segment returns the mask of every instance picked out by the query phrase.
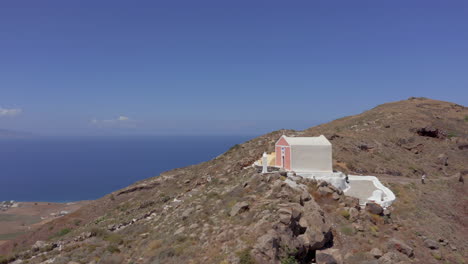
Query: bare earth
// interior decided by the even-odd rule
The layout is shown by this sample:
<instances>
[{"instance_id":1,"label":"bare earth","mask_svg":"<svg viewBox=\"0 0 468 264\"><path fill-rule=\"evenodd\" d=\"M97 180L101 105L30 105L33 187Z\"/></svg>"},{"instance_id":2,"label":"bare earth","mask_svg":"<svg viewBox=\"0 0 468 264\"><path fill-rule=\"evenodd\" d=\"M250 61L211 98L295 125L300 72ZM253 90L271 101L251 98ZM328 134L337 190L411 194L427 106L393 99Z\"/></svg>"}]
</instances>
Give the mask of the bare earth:
<instances>
[{"instance_id":1,"label":"bare earth","mask_svg":"<svg viewBox=\"0 0 468 264\"><path fill-rule=\"evenodd\" d=\"M12 207L5 211L0 211L0 245L25 233L58 217L57 215L62 211L66 211L69 213L76 211L84 205L89 204L89 201L78 201L80 202L62 203L36 202L18 202L18 207Z\"/></svg>"}]
</instances>

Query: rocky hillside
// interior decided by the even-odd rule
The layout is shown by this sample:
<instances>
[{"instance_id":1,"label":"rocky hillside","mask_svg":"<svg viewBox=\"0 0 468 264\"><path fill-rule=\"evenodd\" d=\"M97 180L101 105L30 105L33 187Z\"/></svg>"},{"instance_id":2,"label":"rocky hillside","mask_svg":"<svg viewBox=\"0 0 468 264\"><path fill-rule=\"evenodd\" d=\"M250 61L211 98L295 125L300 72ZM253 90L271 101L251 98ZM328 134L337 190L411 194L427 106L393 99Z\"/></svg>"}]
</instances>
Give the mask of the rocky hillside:
<instances>
[{"instance_id":1,"label":"rocky hillside","mask_svg":"<svg viewBox=\"0 0 468 264\"><path fill-rule=\"evenodd\" d=\"M459 177L468 174L468 109L464 106L422 98L412 98L408 100L385 104L358 115L347 117L302 131L283 130L273 132L236 146L213 160L189 167L172 170L110 194L73 213L46 224L26 235L1 246L0 251L4 256L0 263L149 263L278 263L285 264L302 263L465 263L468 256L468 199L466 195L466 184L459 182ZM250 165L265 151L273 151L274 143L282 134L308 136L326 135L333 144L335 169L357 174L376 175L397 194L397 201L387 211L371 205L364 209L359 207L357 200L346 196L331 186L298 177L287 178L282 172L263 175ZM422 172L428 175L427 185L420 184L419 179Z\"/></svg>"}]
</instances>

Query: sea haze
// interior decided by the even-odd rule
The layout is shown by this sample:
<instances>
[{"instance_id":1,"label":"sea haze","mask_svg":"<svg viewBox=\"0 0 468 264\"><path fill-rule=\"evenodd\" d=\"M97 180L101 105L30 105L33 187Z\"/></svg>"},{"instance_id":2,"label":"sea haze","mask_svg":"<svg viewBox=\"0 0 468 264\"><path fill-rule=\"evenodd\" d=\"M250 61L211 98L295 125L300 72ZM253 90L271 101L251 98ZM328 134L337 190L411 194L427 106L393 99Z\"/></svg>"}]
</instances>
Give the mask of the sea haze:
<instances>
[{"instance_id":1,"label":"sea haze","mask_svg":"<svg viewBox=\"0 0 468 264\"><path fill-rule=\"evenodd\" d=\"M221 154L234 145L244 142L252 138L251 136L160 136L156 137L125 137L103 138L53 138L0 140L0 200L64 202L82 200L97 199L111 192L143 179L158 175L163 171L186 166L209 160Z\"/></svg>"}]
</instances>

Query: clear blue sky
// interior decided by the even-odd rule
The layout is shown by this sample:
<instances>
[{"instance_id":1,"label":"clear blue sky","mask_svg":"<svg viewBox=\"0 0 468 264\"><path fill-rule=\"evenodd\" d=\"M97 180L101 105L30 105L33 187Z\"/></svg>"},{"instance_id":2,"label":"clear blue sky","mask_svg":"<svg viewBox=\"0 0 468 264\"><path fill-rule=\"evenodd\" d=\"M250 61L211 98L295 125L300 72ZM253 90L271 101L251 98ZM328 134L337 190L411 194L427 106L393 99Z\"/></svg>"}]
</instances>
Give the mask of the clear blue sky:
<instances>
[{"instance_id":1,"label":"clear blue sky","mask_svg":"<svg viewBox=\"0 0 468 264\"><path fill-rule=\"evenodd\" d=\"M382 103L420 96L449 101L464 105L468 105L468 2L431 0L409 1L252 1L177 1L46 1L0 1L0 128L50 135L179 134L258 134L281 128L301 129L344 116L359 113Z\"/></svg>"}]
</instances>

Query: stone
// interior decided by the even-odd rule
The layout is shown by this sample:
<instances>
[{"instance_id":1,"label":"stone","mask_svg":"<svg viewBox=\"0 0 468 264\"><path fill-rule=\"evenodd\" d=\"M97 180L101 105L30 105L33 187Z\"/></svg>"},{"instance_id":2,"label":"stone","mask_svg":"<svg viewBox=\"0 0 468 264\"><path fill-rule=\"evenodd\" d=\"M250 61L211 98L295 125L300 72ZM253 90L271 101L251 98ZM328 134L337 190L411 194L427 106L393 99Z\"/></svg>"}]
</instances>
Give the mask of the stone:
<instances>
[{"instance_id":1,"label":"stone","mask_svg":"<svg viewBox=\"0 0 468 264\"><path fill-rule=\"evenodd\" d=\"M272 229L258 239L252 250L252 255L258 263L279 263L277 260L291 253L290 249L299 252L295 257L298 263L304 263L306 256L316 253L316 250L322 250L326 244L333 240L330 224L325 222L324 213L313 199L302 204L292 202L279 205L280 209L276 212L280 220L275 223Z\"/></svg>"},{"instance_id":2,"label":"stone","mask_svg":"<svg viewBox=\"0 0 468 264\"><path fill-rule=\"evenodd\" d=\"M323 196L324 195L330 194L334 192L333 191L331 188L327 187L319 187L318 190L319 194Z\"/></svg>"},{"instance_id":3,"label":"stone","mask_svg":"<svg viewBox=\"0 0 468 264\"><path fill-rule=\"evenodd\" d=\"M287 225L290 223L291 219L291 215L284 214L280 214L280 222Z\"/></svg>"},{"instance_id":4,"label":"stone","mask_svg":"<svg viewBox=\"0 0 468 264\"><path fill-rule=\"evenodd\" d=\"M43 241L36 241L34 245L32 247L33 251L37 251L42 249L46 247L47 247L47 243Z\"/></svg>"},{"instance_id":5,"label":"stone","mask_svg":"<svg viewBox=\"0 0 468 264\"><path fill-rule=\"evenodd\" d=\"M237 202L232 208L230 214L231 217L235 216L248 210L249 208L249 204L246 202Z\"/></svg>"},{"instance_id":6,"label":"stone","mask_svg":"<svg viewBox=\"0 0 468 264\"><path fill-rule=\"evenodd\" d=\"M383 254L381 250L377 248L373 248L370 252L370 253L374 258L379 259L381 257L382 257Z\"/></svg>"},{"instance_id":7,"label":"stone","mask_svg":"<svg viewBox=\"0 0 468 264\"><path fill-rule=\"evenodd\" d=\"M258 239L252 251L253 254L258 263L268 263L276 259L278 254L279 246L279 241L278 234L274 230L270 230L269 232L259 238Z\"/></svg>"},{"instance_id":8,"label":"stone","mask_svg":"<svg viewBox=\"0 0 468 264\"><path fill-rule=\"evenodd\" d=\"M448 156L445 154L440 154L439 156L438 154L437 160L437 164L445 166L448 166Z\"/></svg>"},{"instance_id":9,"label":"stone","mask_svg":"<svg viewBox=\"0 0 468 264\"><path fill-rule=\"evenodd\" d=\"M362 262L362 264L378 264L378 261L376 260L369 260Z\"/></svg>"},{"instance_id":10,"label":"stone","mask_svg":"<svg viewBox=\"0 0 468 264\"><path fill-rule=\"evenodd\" d=\"M397 253L393 252L389 252L385 254L380 258L378 260L378 264L394 264L400 261L400 258Z\"/></svg>"},{"instance_id":11,"label":"stone","mask_svg":"<svg viewBox=\"0 0 468 264\"><path fill-rule=\"evenodd\" d=\"M360 232L364 232L365 231L364 227L360 224L356 223L353 223L352 225L354 229Z\"/></svg>"},{"instance_id":12,"label":"stone","mask_svg":"<svg viewBox=\"0 0 468 264\"><path fill-rule=\"evenodd\" d=\"M337 193L333 193L332 198L335 200L339 200L340 199L340 195Z\"/></svg>"},{"instance_id":13,"label":"stone","mask_svg":"<svg viewBox=\"0 0 468 264\"><path fill-rule=\"evenodd\" d=\"M383 209L379 204L371 202L367 202L365 207L366 211L370 212L370 213L378 215L382 215L384 210Z\"/></svg>"},{"instance_id":14,"label":"stone","mask_svg":"<svg viewBox=\"0 0 468 264\"><path fill-rule=\"evenodd\" d=\"M383 211L383 215L389 217L391 216L391 211L388 209L384 209Z\"/></svg>"},{"instance_id":15,"label":"stone","mask_svg":"<svg viewBox=\"0 0 468 264\"><path fill-rule=\"evenodd\" d=\"M343 264L343 257L340 250L335 248L326 248L328 249L323 249L319 251L316 252L316 254L318 253L322 253L327 254L331 256L335 259L336 263L341 264Z\"/></svg>"},{"instance_id":16,"label":"stone","mask_svg":"<svg viewBox=\"0 0 468 264\"><path fill-rule=\"evenodd\" d=\"M432 250L435 250L439 248L439 244L435 241L431 239L428 239L424 240L424 245L428 248Z\"/></svg>"},{"instance_id":17,"label":"stone","mask_svg":"<svg viewBox=\"0 0 468 264\"><path fill-rule=\"evenodd\" d=\"M194 208L189 208L185 210L182 214L182 219L184 220L188 218L195 210Z\"/></svg>"},{"instance_id":18,"label":"stone","mask_svg":"<svg viewBox=\"0 0 468 264\"><path fill-rule=\"evenodd\" d=\"M444 138L446 135L446 133L436 128L427 126L428 127L421 128L416 131L419 136L422 136L436 138Z\"/></svg>"},{"instance_id":19,"label":"stone","mask_svg":"<svg viewBox=\"0 0 468 264\"><path fill-rule=\"evenodd\" d=\"M345 196L344 198L345 206L350 207L360 208L359 201L359 199L357 198L352 197L348 196Z\"/></svg>"},{"instance_id":20,"label":"stone","mask_svg":"<svg viewBox=\"0 0 468 264\"><path fill-rule=\"evenodd\" d=\"M357 220L359 216L359 212L356 208L352 207L348 209L349 217L350 220L353 221Z\"/></svg>"},{"instance_id":21,"label":"stone","mask_svg":"<svg viewBox=\"0 0 468 264\"><path fill-rule=\"evenodd\" d=\"M318 187L327 187L329 185L328 182L324 181L320 181L318 185Z\"/></svg>"},{"instance_id":22,"label":"stone","mask_svg":"<svg viewBox=\"0 0 468 264\"><path fill-rule=\"evenodd\" d=\"M406 256L411 257L414 255L414 249L402 241L394 238L388 242L388 248L394 250L396 250L406 255Z\"/></svg>"},{"instance_id":23,"label":"stone","mask_svg":"<svg viewBox=\"0 0 468 264\"><path fill-rule=\"evenodd\" d=\"M301 194L301 197L300 198L302 202L310 201L312 198L309 192L304 190Z\"/></svg>"},{"instance_id":24,"label":"stone","mask_svg":"<svg viewBox=\"0 0 468 264\"><path fill-rule=\"evenodd\" d=\"M316 264L338 264L337 260L331 255L330 254L322 253L318 253L316 256Z\"/></svg>"},{"instance_id":25,"label":"stone","mask_svg":"<svg viewBox=\"0 0 468 264\"><path fill-rule=\"evenodd\" d=\"M185 231L185 227L181 226L183 227L181 227L175 231L174 235L178 235L183 233Z\"/></svg>"},{"instance_id":26,"label":"stone","mask_svg":"<svg viewBox=\"0 0 468 264\"><path fill-rule=\"evenodd\" d=\"M432 252L431 250L431 254L435 259L439 260L442 260L443 258L442 253L438 250L433 250Z\"/></svg>"}]
</instances>

